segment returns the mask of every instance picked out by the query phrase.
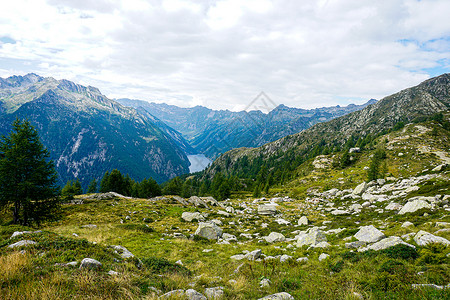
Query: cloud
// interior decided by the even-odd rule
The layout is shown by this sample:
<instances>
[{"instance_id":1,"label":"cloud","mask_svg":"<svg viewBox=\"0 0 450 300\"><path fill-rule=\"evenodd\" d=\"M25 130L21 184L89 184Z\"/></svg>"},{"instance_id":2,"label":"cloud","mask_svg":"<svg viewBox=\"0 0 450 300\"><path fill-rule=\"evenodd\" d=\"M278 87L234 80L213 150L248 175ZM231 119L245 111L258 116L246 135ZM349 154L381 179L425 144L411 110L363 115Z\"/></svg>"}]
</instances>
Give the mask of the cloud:
<instances>
[{"instance_id":1,"label":"cloud","mask_svg":"<svg viewBox=\"0 0 450 300\"><path fill-rule=\"evenodd\" d=\"M0 42L1 76L34 72L47 76L64 78L99 87L107 96L135 98L187 106L200 104L219 109L238 109L244 107L263 90L275 103L304 108L363 102L371 98L379 98L416 84L439 72L449 72L450 42L450 24L447 20L450 2L445 0L334 1L256 0L248 1L228 0L210 1L166 0L162 1L124 0L108 1L50 0L8 1L0 12L0 36L14 40L14 44Z\"/></svg>"}]
</instances>

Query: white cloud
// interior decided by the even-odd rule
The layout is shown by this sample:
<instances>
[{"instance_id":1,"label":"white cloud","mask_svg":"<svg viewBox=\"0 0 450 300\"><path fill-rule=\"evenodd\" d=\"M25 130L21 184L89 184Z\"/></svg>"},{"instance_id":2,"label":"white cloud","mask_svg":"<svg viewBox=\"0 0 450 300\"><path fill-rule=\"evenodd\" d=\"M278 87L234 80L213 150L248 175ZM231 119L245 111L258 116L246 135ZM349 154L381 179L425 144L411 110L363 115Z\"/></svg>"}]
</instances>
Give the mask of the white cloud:
<instances>
[{"instance_id":1,"label":"white cloud","mask_svg":"<svg viewBox=\"0 0 450 300\"><path fill-rule=\"evenodd\" d=\"M449 71L450 43L450 25L447 14L450 9L450 2L446 0L409 0L361 1L341 0L306 1L284 0L275 1L263 0L242 1L234 0L178 0L150 1L100 0L96 1L78 0L18 0L6 2L0 11L0 76L31 72L58 78L64 78L99 87L109 97L124 97L166 102L182 106L203 105L216 108L238 109L244 107L263 90L276 103L299 107L312 107L363 102L371 98L379 98L418 83L438 70ZM2 37L13 39L17 43L2 43Z\"/></svg>"}]
</instances>

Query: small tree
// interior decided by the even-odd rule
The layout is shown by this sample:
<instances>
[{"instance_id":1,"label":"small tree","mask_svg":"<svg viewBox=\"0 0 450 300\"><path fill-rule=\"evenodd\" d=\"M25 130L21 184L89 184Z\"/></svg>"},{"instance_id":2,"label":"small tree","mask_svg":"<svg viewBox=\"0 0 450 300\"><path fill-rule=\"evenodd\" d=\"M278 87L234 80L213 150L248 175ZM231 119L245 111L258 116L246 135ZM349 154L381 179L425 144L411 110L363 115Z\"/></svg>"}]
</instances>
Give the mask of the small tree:
<instances>
[{"instance_id":1,"label":"small tree","mask_svg":"<svg viewBox=\"0 0 450 300\"><path fill-rule=\"evenodd\" d=\"M17 224L28 225L33 221L39 224L42 220L54 217L60 205L58 196L57 175L52 161L48 161L49 157L49 151L45 149L40 140L36 129L27 121L23 121L16 119L13 123L11 132L8 137L2 136L0 143L0 207L6 207L13 206L13 223Z\"/></svg>"},{"instance_id":2,"label":"small tree","mask_svg":"<svg viewBox=\"0 0 450 300\"><path fill-rule=\"evenodd\" d=\"M98 184L96 179L93 179L89 184L88 188L87 193L96 193L97 191L97 186Z\"/></svg>"}]
</instances>

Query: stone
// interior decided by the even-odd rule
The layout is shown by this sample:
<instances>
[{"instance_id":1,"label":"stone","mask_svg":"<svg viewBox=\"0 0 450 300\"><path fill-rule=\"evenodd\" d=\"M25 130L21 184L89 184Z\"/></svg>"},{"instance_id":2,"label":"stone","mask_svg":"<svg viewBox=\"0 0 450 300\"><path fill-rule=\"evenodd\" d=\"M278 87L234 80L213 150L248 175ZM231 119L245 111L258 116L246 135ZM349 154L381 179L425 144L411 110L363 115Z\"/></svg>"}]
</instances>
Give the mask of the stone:
<instances>
[{"instance_id":1,"label":"stone","mask_svg":"<svg viewBox=\"0 0 450 300\"><path fill-rule=\"evenodd\" d=\"M268 287L270 286L271 281L268 279L267 278L263 278L260 282L259 284L261 288Z\"/></svg>"},{"instance_id":2,"label":"stone","mask_svg":"<svg viewBox=\"0 0 450 300\"><path fill-rule=\"evenodd\" d=\"M262 250L261 249L257 249L255 250L250 252L245 255L245 258L249 259L247 260L251 260L253 261L260 258L262 253Z\"/></svg>"},{"instance_id":3,"label":"stone","mask_svg":"<svg viewBox=\"0 0 450 300\"><path fill-rule=\"evenodd\" d=\"M165 299L176 298L176 299L181 298L185 295L185 291L183 289L180 289L176 290L170 291L160 296L159 298Z\"/></svg>"},{"instance_id":4,"label":"stone","mask_svg":"<svg viewBox=\"0 0 450 300\"><path fill-rule=\"evenodd\" d=\"M191 222L195 220L200 221L204 221L205 219L203 215L198 212L183 212L181 217L184 221Z\"/></svg>"},{"instance_id":5,"label":"stone","mask_svg":"<svg viewBox=\"0 0 450 300\"><path fill-rule=\"evenodd\" d=\"M125 259L134 257L134 255L126 248L122 246L118 245L112 245L111 247L115 250L114 252L120 255L121 255L122 258L126 258Z\"/></svg>"},{"instance_id":6,"label":"stone","mask_svg":"<svg viewBox=\"0 0 450 300\"><path fill-rule=\"evenodd\" d=\"M432 169L433 172L438 172L442 171L442 169L448 164L443 164L439 165Z\"/></svg>"},{"instance_id":7,"label":"stone","mask_svg":"<svg viewBox=\"0 0 450 300\"><path fill-rule=\"evenodd\" d=\"M286 240L285 236L283 234L276 232L272 232L267 236L263 238L269 243L282 242Z\"/></svg>"},{"instance_id":8,"label":"stone","mask_svg":"<svg viewBox=\"0 0 450 300\"><path fill-rule=\"evenodd\" d=\"M308 257L301 257L296 260L298 262L308 262L309 261Z\"/></svg>"},{"instance_id":9,"label":"stone","mask_svg":"<svg viewBox=\"0 0 450 300\"><path fill-rule=\"evenodd\" d=\"M368 183L364 182L360 184L356 187L355 188L352 193L352 194L357 195L361 195L367 188L367 184Z\"/></svg>"},{"instance_id":10,"label":"stone","mask_svg":"<svg viewBox=\"0 0 450 300\"><path fill-rule=\"evenodd\" d=\"M16 248L26 246L37 244L35 241L27 240L22 240L20 241L19 241L8 246L8 248Z\"/></svg>"},{"instance_id":11,"label":"stone","mask_svg":"<svg viewBox=\"0 0 450 300\"><path fill-rule=\"evenodd\" d=\"M323 253L319 255L318 260L321 261L326 259L330 256L327 254Z\"/></svg>"},{"instance_id":12,"label":"stone","mask_svg":"<svg viewBox=\"0 0 450 300\"><path fill-rule=\"evenodd\" d=\"M100 269L102 266L102 264L98 261L94 259L90 258L85 258L81 261L80 268L81 269Z\"/></svg>"},{"instance_id":13,"label":"stone","mask_svg":"<svg viewBox=\"0 0 450 300\"><path fill-rule=\"evenodd\" d=\"M358 232L353 236L360 241L371 243L376 242L380 240L386 236L372 225L368 225L370 226L362 226Z\"/></svg>"},{"instance_id":14,"label":"stone","mask_svg":"<svg viewBox=\"0 0 450 300\"><path fill-rule=\"evenodd\" d=\"M320 228L314 227L308 232L310 233L303 234L298 237L297 243L297 247L301 247L305 245L315 245L321 242L327 241L327 239L324 232L319 229Z\"/></svg>"},{"instance_id":15,"label":"stone","mask_svg":"<svg viewBox=\"0 0 450 300\"><path fill-rule=\"evenodd\" d=\"M234 255L230 257L230 259L235 260L241 260L247 257L245 256L247 255L241 254L236 254L238 255Z\"/></svg>"},{"instance_id":16,"label":"stone","mask_svg":"<svg viewBox=\"0 0 450 300\"><path fill-rule=\"evenodd\" d=\"M221 215L225 217L230 217L230 213L227 212L222 210L219 210L218 212L217 210L217 214Z\"/></svg>"},{"instance_id":17,"label":"stone","mask_svg":"<svg viewBox=\"0 0 450 300\"><path fill-rule=\"evenodd\" d=\"M284 254L280 256L280 262L282 263L288 261L290 259L292 259L292 256L291 256Z\"/></svg>"},{"instance_id":18,"label":"stone","mask_svg":"<svg viewBox=\"0 0 450 300\"><path fill-rule=\"evenodd\" d=\"M368 201L367 201L363 203L362 206L364 208L366 208L370 206L372 204Z\"/></svg>"},{"instance_id":19,"label":"stone","mask_svg":"<svg viewBox=\"0 0 450 300\"><path fill-rule=\"evenodd\" d=\"M258 206L258 214L263 215L273 215L277 213L277 211L276 204L263 204Z\"/></svg>"},{"instance_id":20,"label":"stone","mask_svg":"<svg viewBox=\"0 0 450 300\"><path fill-rule=\"evenodd\" d=\"M364 241L354 241L356 242L351 242L345 243L345 248L350 249L357 249L363 247L364 247L368 244Z\"/></svg>"},{"instance_id":21,"label":"stone","mask_svg":"<svg viewBox=\"0 0 450 300\"><path fill-rule=\"evenodd\" d=\"M349 210L354 211L360 211L363 207L363 206L357 203L353 204L349 207Z\"/></svg>"},{"instance_id":22,"label":"stone","mask_svg":"<svg viewBox=\"0 0 450 300\"><path fill-rule=\"evenodd\" d=\"M222 299L224 296L224 290L223 292L224 287L220 286L218 287L206 288L205 290L205 294L208 300L209 299L215 300L218 299Z\"/></svg>"},{"instance_id":23,"label":"stone","mask_svg":"<svg viewBox=\"0 0 450 300\"><path fill-rule=\"evenodd\" d=\"M200 222L198 227L196 231L195 230L195 235L199 235L200 236L211 240L216 239L216 240L222 236L223 230L214 223L210 222Z\"/></svg>"},{"instance_id":24,"label":"stone","mask_svg":"<svg viewBox=\"0 0 450 300\"><path fill-rule=\"evenodd\" d=\"M429 243L438 243L446 245L450 245L450 241L442 237L436 236L432 234L422 230L421 230L415 235L414 240L419 246L424 246L428 244Z\"/></svg>"},{"instance_id":25,"label":"stone","mask_svg":"<svg viewBox=\"0 0 450 300\"><path fill-rule=\"evenodd\" d=\"M262 298L257 299L259 300L295 300L293 296L286 292L281 292L279 293L278 293L266 296Z\"/></svg>"},{"instance_id":26,"label":"stone","mask_svg":"<svg viewBox=\"0 0 450 300\"><path fill-rule=\"evenodd\" d=\"M345 215L350 214L350 212L346 210L342 210L338 209L336 210L334 210L330 213L333 215Z\"/></svg>"},{"instance_id":27,"label":"stone","mask_svg":"<svg viewBox=\"0 0 450 300\"><path fill-rule=\"evenodd\" d=\"M280 225L289 225L292 223L284 219L280 218L278 219L277 219L274 221Z\"/></svg>"},{"instance_id":28,"label":"stone","mask_svg":"<svg viewBox=\"0 0 450 300\"><path fill-rule=\"evenodd\" d=\"M360 153L361 151L362 150L358 147L353 147L355 148L350 148L349 151L349 153Z\"/></svg>"},{"instance_id":29,"label":"stone","mask_svg":"<svg viewBox=\"0 0 450 300\"><path fill-rule=\"evenodd\" d=\"M429 209L433 208L432 207L429 203L423 200L415 199L417 200L410 201L405 204L399 212L399 214L411 213L424 208Z\"/></svg>"},{"instance_id":30,"label":"stone","mask_svg":"<svg viewBox=\"0 0 450 300\"><path fill-rule=\"evenodd\" d=\"M202 294L193 289L189 289L185 291L185 297L190 300L207 300L207 298Z\"/></svg>"},{"instance_id":31,"label":"stone","mask_svg":"<svg viewBox=\"0 0 450 300\"><path fill-rule=\"evenodd\" d=\"M109 270L107 274L112 276L116 276L120 274L119 273L115 271L111 270L110 271Z\"/></svg>"},{"instance_id":32,"label":"stone","mask_svg":"<svg viewBox=\"0 0 450 300\"><path fill-rule=\"evenodd\" d=\"M96 229L97 227L97 225L91 224L86 224L88 225L83 225L80 227L85 228Z\"/></svg>"},{"instance_id":33,"label":"stone","mask_svg":"<svg viewBox=\"0 0 450 300\"><path fill-rule=\"evenodd\" d=\"M404 242L400 237L395 236L391 236L391 237L386 238L379 241L371 245L366 248L362 248L362 250L366 250L369 249L377 251L379 250L383 250L394 246L400 244L402 244L415 248L414 246Z\"/></svg>"},{"instance_id":34,"label":"stone","mask_svg":"<svg viewBox=\"0 0 450 300\"><path fill-rule=\"evenodd\" d=\"M414 224L412 222L406 221L401 225L402 228L413 227L414 227Z\"/></svg>"},{"instance_id":35,"label":"stone","mask_svg":"<svg viewBox=\"0 0 450 300\"><path fill-rule=\"evenodd\" d=\"M309 220L308 219L306 216L302 216L298 221L298 225L302 226L303 225L308 225Z\"/></svg>"},{"instance_id":36,"label":"stone","mask_svg":"<svg viewBox=\"0 0 450 300\"><path fill-rule=\"evenodd\" d=\"M231 241L237 241L237 240L236 236L226 233L223 233L222 235L222 239L223 239L230 242Z\"/></svg>"},{"instance_id":37,"label":"stone","mask_svg":"<svg viewBox=\"0 0 450 300\"><path fill-rule=\"evenodd\" d=\"M390 202L385 208L387 210L400 210L402 207L403 206L399 204L394 202Z\"/></svg>"},{"instance_id":38,"label":"stone","mask_svg":"<svg viewBox=\"0 0 450 300\"><path fill-rule=\"evenodd\" d=\"M197 196L191 196L187 201L197 207L203 207L209 209L209 208L205 201L204 201L200 198Z\"/></svg>"}]
</instances>

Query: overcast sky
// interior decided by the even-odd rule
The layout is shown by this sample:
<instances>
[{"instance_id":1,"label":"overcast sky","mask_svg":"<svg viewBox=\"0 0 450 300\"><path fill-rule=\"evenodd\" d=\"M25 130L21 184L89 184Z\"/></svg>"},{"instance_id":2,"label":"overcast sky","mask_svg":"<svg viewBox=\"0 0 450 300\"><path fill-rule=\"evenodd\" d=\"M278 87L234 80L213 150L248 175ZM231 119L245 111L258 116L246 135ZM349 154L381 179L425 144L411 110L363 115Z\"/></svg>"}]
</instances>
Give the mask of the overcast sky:
<instances>
[{"instance_id":1,"label":"overcast sky","mask_svg":"<svg viewBox=\"0 0 450 300\"><path fill-rule=\"evenodd\" d=\"M241 110L259 103L252 100L263 91L271 100L268 106L282 104L294 107L308 108L364 102L372 98L378 99L405 88L415 85L428 78L450 71L450 0L444 0L294 0L198 0L194 1L180 0L16 0L3 2L0 11L0 77L30 73L62 79L68 79L84 85L96 86L109 98L123 97L186 106L202 105L217 109Z\"/></svg>"}]
</instances>

